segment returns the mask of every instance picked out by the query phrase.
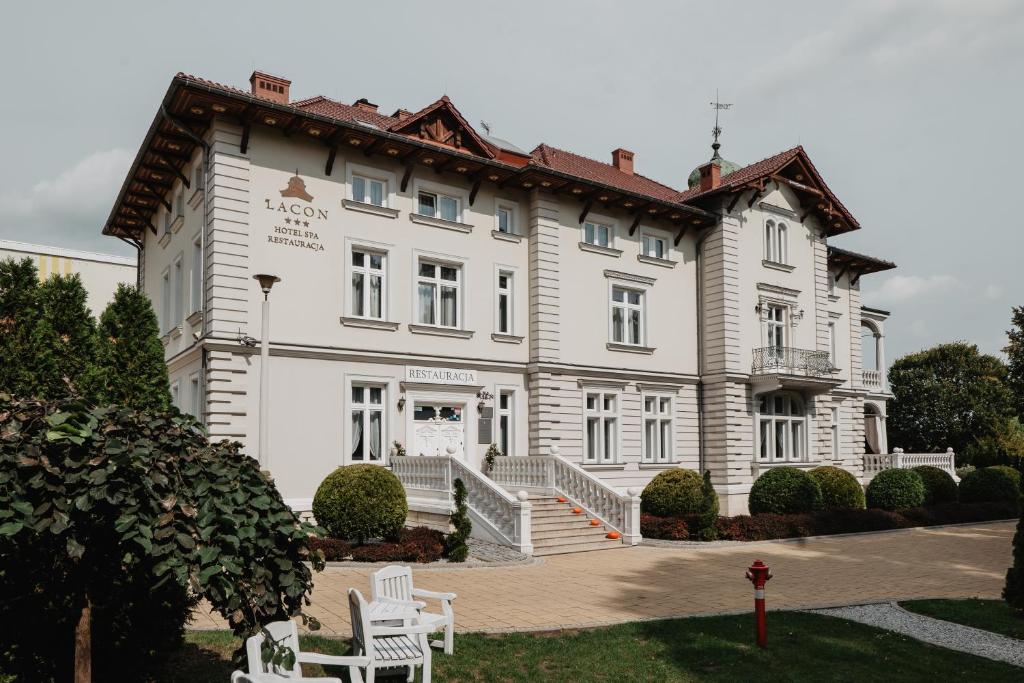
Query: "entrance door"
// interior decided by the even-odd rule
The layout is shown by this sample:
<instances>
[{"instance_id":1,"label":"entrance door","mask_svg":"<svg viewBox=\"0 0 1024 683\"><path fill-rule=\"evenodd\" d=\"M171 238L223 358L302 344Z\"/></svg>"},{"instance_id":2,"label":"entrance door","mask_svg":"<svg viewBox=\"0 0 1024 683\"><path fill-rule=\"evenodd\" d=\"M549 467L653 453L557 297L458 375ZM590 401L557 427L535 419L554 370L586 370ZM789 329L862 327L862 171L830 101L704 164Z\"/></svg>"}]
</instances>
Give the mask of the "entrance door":
<instances>
[{"instance_id":1,"label":"entrance door","mask_svg":"<svg viewBox=\"0 0 1024 683\"><path fill-rule=\"evenodd\" d=\"M449 446L454 447L454 456L464 459L464 444L465 428L463 420L463 407L459 405L416 402L414 410L414 454L425 456L447 456Z\"/></svg>"}]
</instances>

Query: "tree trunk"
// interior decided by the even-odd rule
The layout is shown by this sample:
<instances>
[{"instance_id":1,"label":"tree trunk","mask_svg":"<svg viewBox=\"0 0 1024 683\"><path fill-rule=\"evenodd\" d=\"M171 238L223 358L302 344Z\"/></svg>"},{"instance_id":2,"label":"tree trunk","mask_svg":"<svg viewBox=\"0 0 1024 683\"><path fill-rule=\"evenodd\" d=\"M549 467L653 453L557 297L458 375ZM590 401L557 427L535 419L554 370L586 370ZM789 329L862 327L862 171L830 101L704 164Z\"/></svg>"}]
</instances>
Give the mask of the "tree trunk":
<instances>
[{"instance_id":1,"label":"tree trunk","mask_svg":"<svg viewBox=\"0 0 1024 683\"><path fill-rule=\"evenodd\" d=\"M74 683L91 683L91 603L87 595L86 601L82 608L75 630L75 651L74 674Z\"/></svg>"}]
</instances>

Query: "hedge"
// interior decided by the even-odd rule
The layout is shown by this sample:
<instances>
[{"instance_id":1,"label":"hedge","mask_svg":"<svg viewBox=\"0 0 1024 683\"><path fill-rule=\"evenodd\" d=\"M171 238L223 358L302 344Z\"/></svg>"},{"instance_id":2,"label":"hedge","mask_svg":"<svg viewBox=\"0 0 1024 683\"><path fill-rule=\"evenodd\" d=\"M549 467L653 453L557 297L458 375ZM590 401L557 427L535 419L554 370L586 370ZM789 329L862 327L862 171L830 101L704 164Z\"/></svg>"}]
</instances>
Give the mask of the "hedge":
<instances>
[{"instance_id":1,"label":"hedge","mask_svg":"<svg viewBox=\"0 0 1024 683\"><path fill-rule=\"evenodd\" d=\"M416 562L420 563L433 562L441 559L444 550L445 538L443 532L425 527L402 528L397 542L372 543L360 546L354 546L346 541L330 538L310 538L310 549L323 551L325 561L364 561L368 562L387 561Z\"/></svg>"},{"instance_id":2,"label":"hedge","mask_svg":"<svg viewBox=\"0 0 1024 683\"><path fill-rule=\"evenodd\" d=\"M751 516L720 517L716 523L718 539L736 541L756 541L835 534L868 532L949 524L972 523L1012 518L1016 515L1014 506L1006 502L983 503L952 503L925 508L919 507L892 511L873 509L824 510L812 513L788 514L765 513ZM672 540L700 540L689 533L696 517L659 517L651 515L641 515L641 533L646 538Z\"/></svg>"},{"instance_id":3,"label":"hedge","mask_svg":"<svg viewBox=\"0 0 1024 683\"><path fill-rule=\"evenodd\" d=\"M857 509L865 507L865 496L863 487L851 473L841 468L832 466L823 466L812 469L809 473L819 486L822 494L822 508L826 510L841 509Z\"/></svg>"},{"instance_id":4,"label":"hedge","mask_svg":"<svg viewBox=\"0 0 1024 683\"><path fill-rule=\"evenodd\" d=\"M702 487L703 479L696 471L675 468L663 471L653 478L644 489L641 495L641 510L646 513L663 516L691 514L699 512L703 498Z\"/></svg>"},{"instance_id":5,"label":"hedge","mask_svg":"<svg viewBox=\"0 0 1024 683\"><path fill-rule=\"evenodd\" d=\"M318 524L324 528L331 537L361 544L370 539L381 538L392 541L397 540L409 512L404 488L396 476L390 471L377 465L367 464L357 464L340 467L326 477L315 493L312 510Z\"/></svg>"},{"instance_id":6,"label":"hedge","mask_svg":"<svg viewBox=\"0 0 1024 683\"><path fill-rule=\"evenodd\" d=\"M1004 473L1013 481L1019 490L1021 490L1022 480L1021 473L1013 467L1008 465L995 465L990 468Z\"/></svg>"},{"instance_id":7,"label":"hedge","mask_svg":"<svg viewBox=\"0 0 1024 683\"><path fill-rule=\"evenodd\" d=\"M1016 506L1021 495L1018 487L1011 476L998 467L994 466L974 470L966 475L961 481L959 487L960 501L967 503L1007 501Z\"/></svg>"},{"instance_id":8,"label":"hedge","mask_svg":"<svg viewBox=\"0 0 1024 683\"><path fill-rule=\"evenodd\" d=\"M820 509L822 505L822 491L813 477L806 471L791 467L778 467L769 470L759 477L754 483L749 494L748 503L751 514L774 513L779 514L809 512Z\"/></svg>"},{"instance_id":9,"label":"hedge","mask_svg":"<svg viewBox=\"0 0 1024 683\"><path fill-rule=\"evenodd\" d=\"M956 482L945 470L931 466L919 466L911 469L921 477L925 492L925 498L923 504L927 506L958 501L958 492Z\"/></svg>"},{"instance_id":10,"label":"hedge","mask_svg":"<svg viewBox=\"0 0 1024 683\"><path fill-rule=\"evenodd\" d=\"M866 502L868 507L886 510L894 510L922 506L925 501L925 486L921 476L913 470L892 468L884 470L876 475L867 486L866 495Z\"/></svg>"}]
</instances>

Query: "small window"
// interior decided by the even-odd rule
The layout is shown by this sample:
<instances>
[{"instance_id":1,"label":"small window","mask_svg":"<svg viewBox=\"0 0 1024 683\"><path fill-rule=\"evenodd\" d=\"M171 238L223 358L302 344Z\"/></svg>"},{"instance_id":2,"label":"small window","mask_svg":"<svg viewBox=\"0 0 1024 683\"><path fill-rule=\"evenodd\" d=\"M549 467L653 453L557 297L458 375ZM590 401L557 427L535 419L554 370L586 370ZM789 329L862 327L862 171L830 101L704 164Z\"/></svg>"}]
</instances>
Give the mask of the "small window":
<instances>
[{"instance_id":1,"label":"small window","mask_svg":"<svg viewBox=\"0 0 1024 683\"><path fill-rule=\"evenodd\" d=\"M666 239L652 235L645 235L642 238L642 252L644 256L661 259L668 259L668 247Z\"/></svg>"},{"instance_id":2,"label":"small window","mask_svg":"<svg viewBox=\"0 0 1024 683\"><path fill-rule=\"evenodd\" d=\"M426 325L434 325L442 327L457 328L461 325L461 266L425 261L421 261L418 266L417 291L418 323Z\"/></svg>"},{"instance_id":3,"label":"small window","mask_svg":"<svg viewBox=\"0 0 1024 683\"><path fill-rule=\"evenodd\" d=\"M180 385L180 381L176 380L171 385L171 393L172 405L180 409L181 408Z\"/></svg>"},{"instance_id":4,"label":"small window","mask_svg":"<svg viewBox=\"0 0 1024 683\"><path fill-rule=\"evenodd\" d=\"M643 345L644 329L644 292L615 286L612 290L611 307L611 338L613 342L638 346Z\"/></svg>"},{"instance_id":5,"label":"small window","mask_svg":"<svg viewBox=\"0 0 1024 683\"><path fill-rule=\"evenodd\" d=\"M380 207L386 206L387 185L384 181L378 180L357 175L353 175L351 189L353 201L369 204Z\"/></svg>"},{"instance_id":6,"label":"small window","mask_svg":"<svg viewBox=\"0 0 1024 683\"><path fill-rule=\"evenodd\" d=\"M382 458L384 444L387 443L384 432L384 423L385 387L379 385L353 384L351 388L350 414L351 422L351 438L350 459L354 462L379 462Z\"/></svg>"},{"instance_id":7,"label":"small window","mask_svg":"<svg viewBox=\"0 0 1024 683\"><path fill-rule=\"evenodd\" d=\"M665 396L645 395L643 399L643 417L644 421L643 440L643 450L644 460L650 462L669 462L672 458L673 439L672 435L673 415L671 397Z\"/></svg>"},{"instance_id":8,"label":"small window","mask_svg":"<svg viewBox=\"0 0 1024 683\"><path fill-rule=\"evenodd\" d=\"M181 323L183 318L183 292L184 282L182 257L179 253L173 264L173 317L171 321L170 328L175 327Z\"/></svg>"},{"instance_id":9,"label":"small window","mask_svg":"<svg viewBox=\"0 0 1024 683\"><path fill-rule=\"evenodd\" d=\"M437 218L448 221L455 222L459 222L460 216L460 203L458 199L453 197L441 194L421 191L418 195L418 213L425 216Z\"/></svg>"},{"instance_id":10,"label":"small window","mask_svg":"<svg viewBox=\"0 0 1024 683\"><path fill-rule=\"evenodd\" d=\"M833 459L837 460L841 458L840 447L839 422L839 409L833 406L830 410L830 432L832 453Z\"/></svg>"},{"instance_id":11,"label":"small window","mask_svg":"<svg viewBox=\"0 0 1024 683\"><path fill-rule=\"evenodd\" d=\"M618 424L618 395L613 393L587 393L586 398L585 423L585 460L592 463L608 463L615 462L617 456Z\"/></svg>"},{"instance_id":12,"label":"small window","mask_svg":"<svg viewBox=\"0 0 1024 683\"><path fill-rule=\"evenodd\" d=\"M505 456L512 455L514 432L514 417L515 393L511 390L503 390L498 393L498 418L497 443L500 453Z\"/></svg>"},{"instance_id":13,"label":"small window","mask_svg":"<svg viewBox=\"0 0 1024 683\"><path fill-rule=\"evenodd\" d=\"M184 207L185 203L184 190L183 188L177 195L175 201L175 218L184 217Z\"/></svg>"},{"instance_id":14,"label":"small window","mask_svg":"<svg viewBox=\"0 0 1024 683\"><path fill-rule=\"evenodd\" d=\"M788 264L788 241L787 236L788 230L785 223L772 220L768 220L765 224L765 260L771 262L782 264Z\"/></svg>"},{"instance_id":15,"label":"small window","mask_svg":"<svg viewBox=\"0 0 1024 683\"><path fill-rule=\"evenodd\" d=\"M514 215L514 208L504 205L498 205L496 212L496 226L498 231L504 233L511 234L515 232Z\"/></svg>"},{"instance_id":16,"label":"small window","mask_svg":"<svg viewBox=\"0 0 1024 683\"><path fill-rule=\"evenodd\" d=\"M197 419L202 419L202 409L203 399L201 391L201 385L199 373L195 373L190 376L190 413Z\"/></svg>"},{"instance_id":17,"label":"small window","mask_svg":"<svg viewBox=\"0 0 1024 683\"><path fill-rule=\"evenodd\" d=\"M172 293L170 269L163 271L161 283L162 290L161 313L160 317L162 324L161 332L165 334L170 331L171 325L171 319Z\"/></svg>"},{"instance_id":18,"label":"small window","mask_svg":"<svg viewBox=\"0 0 1024 683\"><path fill-rule=\"evenodd\" d=\"M385 269L386 254L353 248L351 255L351 290L350 308L351 316L381 320L385 319L386 285Z\"/></svg>"},{"instance_id":19,"label":"small window","mask_svg":"<svg viewBox=\"0 0 1024 683\"><path fill-rule=\"evenodd\" d=\"M196 191L200 191L205 189L205 175L203 171L203 162L201 161L195 166L193 177L193 189Z\"/></svg>"},{"instance_id":20,"label":"small window","mask_svg":"<svg viewBox=\"0 0 1024 683\"><path fill-rule=\"evenodd\" d=\"M506 271L498 271L496 287L497 297L497 333L502 334L513 335L513 273Z\"/></svg>"},{"instance_id":21,"label":"small window","mask_svg":"<svg viewBox=\"0 0 1024 683\"><path fill-rule=\"evenodd\" d=\"M197 235L193 240L192 249L192 256L190 294L190 313L194 313L202 310L203 278L203 261L202 242L201 235Z\"/></svg>"},{"instance_id":22,"label":"small window","mask_svg":"<svg viewBox=\"0 0 1024 683\"><path fill-rule=\"evenodd\" d=\"M835 273L829 272L827 281L828 285L828 295L832 297L836 296L836 289L837 281Z\"/></svg>"},{"instance_id":23,"label":"small window","mask_svg":"<svg viewBox=\"0 0 1024 683\"><path fill-rule=\"evenodd\" d=\"M612 243L612 227L606 224L591 222L587 221L584 225L584 242L593 245L603 247L611 247Z\"/></svg>"},{"instance_id":24,"label":"small window","mask_svg":"<svg viewBox=\"0 0 1024 683\"><path fill-rule=\"evenodd\" d=\"M828 324L828 334L829 356L829 360L832 365L835 366L837 357L836 352L836 326L834 321L830 321Z\"/></svg>"}]
</instances>

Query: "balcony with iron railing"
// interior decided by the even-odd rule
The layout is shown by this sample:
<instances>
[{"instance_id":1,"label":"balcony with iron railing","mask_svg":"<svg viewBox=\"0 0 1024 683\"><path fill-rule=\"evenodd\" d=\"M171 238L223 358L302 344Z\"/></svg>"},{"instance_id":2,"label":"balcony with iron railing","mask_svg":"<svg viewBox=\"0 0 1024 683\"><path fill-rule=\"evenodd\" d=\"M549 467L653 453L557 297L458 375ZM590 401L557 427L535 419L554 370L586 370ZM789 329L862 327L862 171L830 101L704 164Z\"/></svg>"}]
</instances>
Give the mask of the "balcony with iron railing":
<instances>
[{"instance_id":1,"label":"balcony with iron railing","mask_svg":"<svg viewBox=\"0 0 1024 683\"><path fill-rule=\"evenodd\" d=\"M835 375L836 370L832 363L828 352L788 347L769 346L753 349L752 382L760 386L759 392L787 388L817 392L826 391L842 383Z\"/></svg>"}]
</instances>

